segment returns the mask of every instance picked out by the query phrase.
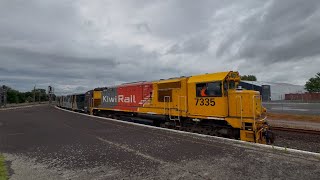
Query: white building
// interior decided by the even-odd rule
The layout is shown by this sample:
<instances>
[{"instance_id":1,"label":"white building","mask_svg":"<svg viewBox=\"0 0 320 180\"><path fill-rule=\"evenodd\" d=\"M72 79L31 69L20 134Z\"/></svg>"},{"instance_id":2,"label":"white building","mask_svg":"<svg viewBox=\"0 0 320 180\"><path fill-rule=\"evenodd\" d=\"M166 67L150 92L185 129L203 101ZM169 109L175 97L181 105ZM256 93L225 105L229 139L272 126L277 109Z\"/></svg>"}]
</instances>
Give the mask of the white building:
<instances>
[{"instance_id":1,"label":"white building","mask_svg":"<svg viewBox=\"0 0 320 180\"><path fill-rule=\"evenodd\" d=\"M283 100L285 99L285 94L294 93L304 93L307 91L303 88L305 87L300 85L296 85L285 83L275 83L271 82L255 81L240 81L247 84L251 84L255 86L262 87L262 85L269 85L270 87L271 95L271 99L272 101Z\"/></svg>"}]
</instances>

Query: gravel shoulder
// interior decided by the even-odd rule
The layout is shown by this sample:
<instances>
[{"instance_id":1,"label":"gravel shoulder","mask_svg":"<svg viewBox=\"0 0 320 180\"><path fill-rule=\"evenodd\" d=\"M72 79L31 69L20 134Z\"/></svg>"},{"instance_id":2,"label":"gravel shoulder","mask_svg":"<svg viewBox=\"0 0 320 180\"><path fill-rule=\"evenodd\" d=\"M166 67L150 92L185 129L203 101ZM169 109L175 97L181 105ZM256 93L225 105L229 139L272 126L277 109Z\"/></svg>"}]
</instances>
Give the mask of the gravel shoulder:
<instances>
[{"instance_id":1,"label":"gravel shoulder","mask_svg":"<svg viewBox=\"0 0 320 180\"><path fill-rule=\"evenodd\" d=\"M13 171L10 179L259 179L317 179L320 175L320 156L282 151L229 141L223 141L219 139L195 136L128 124L94 118L66 112L47 106L40 106L31 108L0 111L0 151L11 164Z\"/></svg>"},{"instance_id":2,"label":"gravel shoulder","mask_svg":"<svg viewBox=\"0 0 320 180\"><path fill-rule=\"evenodd\" d=\"M313 130L320 131L320 122L316 122L304 121L294 120L278 119L276 120L272 119L268 119L268 123L272 126L277 127L283 127L287 128L300 129Z\"/></svg>"},{"instance_id":3,"label":"gravel shoulder","mask_svg":"<svg viewBox=\"0 0 320 180\"><path fill-rule=\"evenodd\" d=\"M275 145L278 146L295 149L299 149L301 150L313 152L320 153L320 135L314 134L308 134L304 133L292 132L282 131L274 130L275 135L276 133L276 138Z\"/></svg>"}]
</instances>

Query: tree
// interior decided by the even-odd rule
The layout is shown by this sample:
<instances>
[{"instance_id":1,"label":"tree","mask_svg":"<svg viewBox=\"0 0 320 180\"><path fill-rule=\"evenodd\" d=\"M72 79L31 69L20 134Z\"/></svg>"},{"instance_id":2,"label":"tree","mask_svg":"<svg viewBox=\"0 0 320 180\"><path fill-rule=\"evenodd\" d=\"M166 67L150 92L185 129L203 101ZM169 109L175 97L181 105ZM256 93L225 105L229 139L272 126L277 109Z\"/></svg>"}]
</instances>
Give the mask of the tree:
<instances>
[{"instance_id":1,"label":"tree","mask_svg":"<svg viewBox=\"0 0 320 180\"><path fill-rule=\"evenodd\" d=\"M310 78L306 83L305 85L305 89L309 92L320 92L320 72L318 72L315 77Z\"/></svg>"},{"instance_id":2,"label":"tree","mask_svg":"<svg viewBox=\"0 0 320 180\"><path fill-rule=\"evenodd\" d=\"M29 94L26 95L32 95L32 98L35 93L35 101L38 102L39 102L39 95L40 97L40 101L48 101L49 98L48 97L46 93L46 90L44 89L36 89L34 90L30 91L32 92L25 92Z\"/></svg>"},{"instance_id":3,"label":"tree","mask_svg":"<svg viewBox=\"0 0 320 180\"><path fill-rule=\"evenodd\" d=\"M20 92L9 87L5 88L7 89L7 102L10 103L20 103L18 102L23 101L22 97L20 96Z\"/></svg>"},{"instance_id":4,"label":"tree","mask_svg":"<svg viewBox=\"0 0 320 180\"><path fill-rule=\"evenodd\" d=\"M245 76L241 76L241 80L250 81L257 81L257 80L256 76L252 75L243 75Z\"/></svg>"},{"instance_id":5,"label":"tree","mask_svg":"<svg viewBox=\"0 0 320 180\"><path fill-rule=\"evenodd\" d=\"M7 92L7 103L20 103L29 102L33 102L34 93L35 91L35 99L37 103L39 100L39 95L40 97L40 101L48 101L49 99L45 89L38 89L27 92L19 92L19 91L14 89L7 86L4 86Z\"/></svg>"}]
</instances>

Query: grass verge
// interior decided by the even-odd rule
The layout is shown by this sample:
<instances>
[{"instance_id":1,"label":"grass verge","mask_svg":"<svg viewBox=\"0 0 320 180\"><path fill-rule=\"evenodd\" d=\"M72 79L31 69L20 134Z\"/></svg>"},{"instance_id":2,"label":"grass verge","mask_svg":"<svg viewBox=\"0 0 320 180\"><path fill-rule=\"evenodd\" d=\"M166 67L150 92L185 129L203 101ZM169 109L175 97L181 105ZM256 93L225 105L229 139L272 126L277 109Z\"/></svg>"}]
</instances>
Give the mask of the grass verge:
<instances>
[{"instance_id":1,"label":"grass verge","mask_svg":"<svg viewBox=\"0 0 320 180\"><path fill-rule=\"evenodd\" d=\"M8 179L8 175L7 168L6 168L4 156L1 154L0 155L0 180L6 180Z\"/></svg>"}]
</instances>

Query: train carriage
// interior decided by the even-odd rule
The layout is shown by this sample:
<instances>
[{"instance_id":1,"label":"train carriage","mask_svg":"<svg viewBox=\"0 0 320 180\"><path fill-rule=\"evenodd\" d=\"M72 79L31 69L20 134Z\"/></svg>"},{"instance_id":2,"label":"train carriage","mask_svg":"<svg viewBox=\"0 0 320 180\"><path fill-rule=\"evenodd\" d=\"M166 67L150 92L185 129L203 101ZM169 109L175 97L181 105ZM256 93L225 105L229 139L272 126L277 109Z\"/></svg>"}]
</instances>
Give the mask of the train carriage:
<instances>
[{"instance_id":1,"label":"train carriage","mask_svg":"<svg viewBox=\"0 0 320 180\"><path fill-rule=\"evenodd\" d=\"M73 94L71 100L72 98L72 105L71 103L72 110L77 111L84 112L85 102L85 94Z\"/></svg>"},{"instance_id":2,"label":"train carriage","mask_svg":"<svg viewBox=\"0 0 320 180\"><path fill-rule=\"evenodd\" d=\"M73 96L72 95L68 95L65 97L64 106L64 107L68 109L72 109Z\"/></svg>"}]
</instances>

